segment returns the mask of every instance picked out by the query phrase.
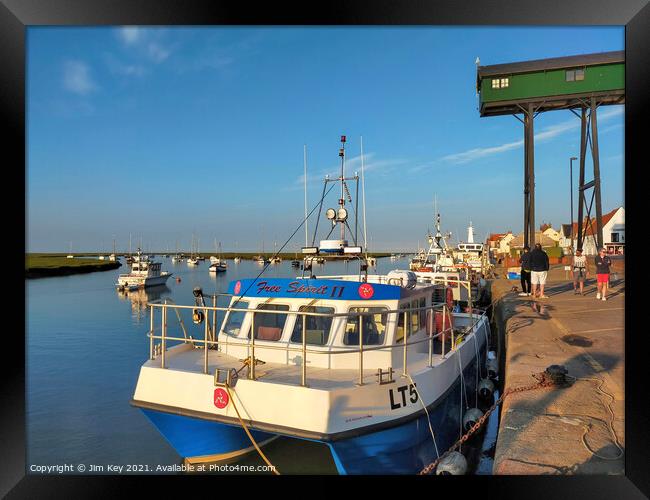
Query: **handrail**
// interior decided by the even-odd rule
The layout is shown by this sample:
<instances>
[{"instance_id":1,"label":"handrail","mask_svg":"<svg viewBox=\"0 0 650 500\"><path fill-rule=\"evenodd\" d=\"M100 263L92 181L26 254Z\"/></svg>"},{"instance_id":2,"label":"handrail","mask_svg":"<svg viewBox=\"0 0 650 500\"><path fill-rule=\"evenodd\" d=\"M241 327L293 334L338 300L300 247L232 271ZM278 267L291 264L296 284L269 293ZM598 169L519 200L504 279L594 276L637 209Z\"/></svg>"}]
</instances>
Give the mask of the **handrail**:
<instances>
[{"instance_id":1,"label":"handrail","mask_svg":"<svg viewBox=\"0 0 650 500\"><path fill-rule=\"evenodd\" d=\"M203 373L208 374L208 349L218 345L249 347L250 353L247 363L249 367L248 377L255 381L255 334L245 339L240 339L217 329L216 320L216 311L251 313L251 329L254 333L255 318L256 314L277 314L297 316L302 315L303 328L301 343L286 341L275 345L263 344L263 349L302 353L301 386L307 386L307 354L333 355L340 354L359 354L359 372L358 385L363 385L363 354L369 351L380 351L399 347L403 347L403 376L408 375L407 366L408 347L429 341L428 358L428 365L433 367L433 340L442 337L442 358L446 359L446 335L451 334L451 348L454 352L457 348L454 328L445 326L450 313L445 302L437 302L430 305L412 307L411 303L396 309L382 309L380 315L397 314L391 318L391 322L399 324L399 314L404 314L403 323L404 332L401 341L393 344L371 345L366 346L363 342L363 325L362 316L376 315L377 311L350 311L339 313L322 313L307 311L238 308L234 307L217 307L217 300L219 296L234 297L232 294L218 293L212 295L213 305L195 305L191 306L163 303L157 300L146 303L150 307L151 319L150 331L146 334L150 340L150 359L154 360L159 353L161 358L161 367L165 368L165 355L167 341L177 341L204 348ZM306 316L333 318L359 318L359 345L352 348L336 346L323 346L319 349L307 348L306 335ZM202 310L205 322L203 339L188 337L182 322L184 338L167 335L167 309L170 307L174 308L178 318L178 309ZM426 325L418 329L419 334L423 329L426 334L422 339L413 340L411 318L423 311L442 312L442 331L435 333L426 333L427 329L432 327L433 314L425 319ZM468 310L470 322L462 336L473 330L486 314L486 310L474 309L471 297L471 281L452 280L465 287L469 290ZM154 320L155 308L161 308L161 335L157 335ZM209 311L213 312L213 321L214 331L209 324ZM373 303L365 306L354 306L370 308L376 307ZM155 340L161 340L159 344L155 346ZM216 334L222 334L221 341Z\"/></svg>"}]
</instances>

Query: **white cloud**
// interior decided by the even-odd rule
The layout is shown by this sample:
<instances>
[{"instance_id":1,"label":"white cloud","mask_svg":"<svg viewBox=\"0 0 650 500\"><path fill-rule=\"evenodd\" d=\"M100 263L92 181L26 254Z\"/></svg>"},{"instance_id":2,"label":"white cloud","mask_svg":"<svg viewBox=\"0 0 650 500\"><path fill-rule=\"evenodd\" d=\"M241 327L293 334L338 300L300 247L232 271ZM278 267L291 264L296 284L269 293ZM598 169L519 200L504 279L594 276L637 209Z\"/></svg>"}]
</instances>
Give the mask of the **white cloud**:
<instances>
[{"instance_id":1,"label":"white cloud","mask_svg":"<svg viewBox=\"0 0 650 500\"><path fill-rule=\"evenodd\" d=\"M154 62L159 63L163 61L169 57L170 51L166 49L156 42L152 42L147 45L146 53Z\"/></svg>"},{"instance_id":2,"label":"white cloud","mask_svg":"<svg viewBox=\"0 0 650 500\"><path fill-rule=\"evenodd\" d=\"M97 86L90 76L90 71L87 65L79 61L68 61L64 63L63 72L63 84L66 89L70 91L81 95L85 95L91 92L97 88Z\"/></svg>"},{"instance_id":3,"label":"white cloud","mask_svg":"<svg viewBox=\"0 0 650 500\"><path fill-rule=\"evenodd\" d=\"M142 37L142 31L140 28L133 26L126 26L118 29L117 34L118 38L126 45L132 45L137 43Z\"/></svg>"},{"instance_id":4,"label":"white cloud","mask_svg":"<svg viewBox=\"0 0 650 500\"><path fill-rule=\"evenodd\" d=\"M125 26L116 29L116 35L123 45L141 56L146 58L156 63L160 63L167 59L171 53L170 49L162 44L160 40L164 35L164 31L160 29L145 29L134 26Z\"/></svg>"},{"instance_id":5,"label":"white cloud","mask_svg":"<svg viewBox=\"0 0 650 500\"><path fill-rule=\"evenodd\" d=\"M456 164L464 164L478 159L516 149L523 147L524 141L521 139L517 141L505 143L500 145L480 148L474 148L463 152L446 155L439 159L439 161L448 162ZM580 127L580 121L574 117L558 124L546 127L539 132L535 134L535 142L543 142L552 139L569 131L579 129ZM598 122L605 122L614 117L622 115L624 111L622 106L596 113Z\"/></svg>"}]
</instances>

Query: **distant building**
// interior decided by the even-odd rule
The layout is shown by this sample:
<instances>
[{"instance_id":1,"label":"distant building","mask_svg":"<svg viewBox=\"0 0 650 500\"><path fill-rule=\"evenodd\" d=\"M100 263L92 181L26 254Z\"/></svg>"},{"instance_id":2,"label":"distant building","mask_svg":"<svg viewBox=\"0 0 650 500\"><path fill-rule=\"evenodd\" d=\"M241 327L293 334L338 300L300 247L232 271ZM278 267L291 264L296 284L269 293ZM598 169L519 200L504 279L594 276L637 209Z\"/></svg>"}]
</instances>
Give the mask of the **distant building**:
<instances>
[{"instance_id":1,"label":"distant building","mask_svg":"<svg viewBox=\"0 0 650 500\"><path fill-rule=\"evenodd\" d=\"M535 231L535 243L541 243L543 248L554 247L559 246L558 241L548 236L540 231ZM524 248L524 236L523 232L513 238L509 245L511 249L515 249L519 250Z\"/></svg>"},{"instance_id":2,"label":"distant building","mask_svg":"<svg viewBox=\"0 0 650 500\"><path fill-rule=\"evenodd\" d=\"M549 224L545 229L542 230L542 234L546 236L559 243L562 237L561 232L557 231L550 226Z\"/></svg>"},{"instance_id":3,"label":"distant building","mask_svg":"<svg viewBox=\"0 0 650 500\"><path fill-rule=\"evenodd\" d=\"M602 216L603 232L603 243L609 254L623 255L625 246L625 212L623 207L619 207ZM584 231L585 235L583 239L583 254L588 255L597 255L596 228L596 223L595 219L591 219L591 224L587 224L586 217L583 222ZM573 223L573 244L574 250L577 244L578 223Z\"/></svg>"},{"instance_id":4,"label":"distant building","mask_svg":"<svg viewBox=\"0 0 650 500\"><path fill-rule=\"evenodd\" d=\"M507 234L505 233L491 233L488 237L486 243L486 249L487 247L491 257L494 257L498 253L499 245L500 240Z\"/></svg>"}]
</instances>

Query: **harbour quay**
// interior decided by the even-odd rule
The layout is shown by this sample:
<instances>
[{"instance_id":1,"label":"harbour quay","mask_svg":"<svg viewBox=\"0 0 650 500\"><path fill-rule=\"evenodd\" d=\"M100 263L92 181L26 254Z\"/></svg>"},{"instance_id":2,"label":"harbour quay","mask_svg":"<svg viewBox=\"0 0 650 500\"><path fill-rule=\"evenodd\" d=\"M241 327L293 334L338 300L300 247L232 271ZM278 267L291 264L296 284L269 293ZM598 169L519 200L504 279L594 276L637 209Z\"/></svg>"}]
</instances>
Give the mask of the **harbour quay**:
<instances>
[{"instance_id":1,"label":"harbour quay","mask_svg":"<svg viewBox=\"0 0 650 500\"><path fill-rule=\"evenodd\" d=\"M624 381L624 322L625 288L624 259L614 259L608 301L596 300L596 277L587 280L583 296L574 293L573 284L563 265L550 266L544 300L519 296L519 281L505 279L505 273L497 273L497 278L491 281L492 302L501 346L501 371L504 375L504 391L509 391L502 404L493 468L494 475L559 474L624 474L625 446L624 419L625 392ZM535 383L540 374L549 372L560 378L559 385L520 392L512 392Z\"/></svg>"}]
</instances>

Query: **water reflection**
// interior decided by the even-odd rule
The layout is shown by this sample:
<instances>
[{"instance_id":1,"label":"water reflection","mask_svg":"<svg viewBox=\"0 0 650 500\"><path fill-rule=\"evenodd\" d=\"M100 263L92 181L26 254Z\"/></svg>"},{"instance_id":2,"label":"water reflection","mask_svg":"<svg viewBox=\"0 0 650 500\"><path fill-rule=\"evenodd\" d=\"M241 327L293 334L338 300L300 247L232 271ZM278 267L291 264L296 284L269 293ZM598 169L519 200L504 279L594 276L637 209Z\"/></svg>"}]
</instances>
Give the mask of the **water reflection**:
<instances>
[{"instance_id":1,"label":"water reflection","mask_svg":"<svg viewBox=\"0 0 650 500\"><path fill-rule=\"evenodd\" d=\"M139 288L135 290L130 290L126 289L122 290L117 290L118 297L122 300L127 300L131 302L132 318L136 324L140 324L143 319L147 318L147 303L153 301L159 300L163 297L171 296L171 290L166 284L143 288Z\"/></svg>"}]
</instances>

